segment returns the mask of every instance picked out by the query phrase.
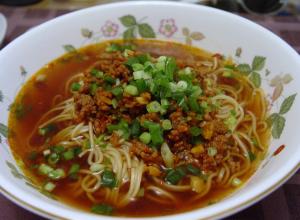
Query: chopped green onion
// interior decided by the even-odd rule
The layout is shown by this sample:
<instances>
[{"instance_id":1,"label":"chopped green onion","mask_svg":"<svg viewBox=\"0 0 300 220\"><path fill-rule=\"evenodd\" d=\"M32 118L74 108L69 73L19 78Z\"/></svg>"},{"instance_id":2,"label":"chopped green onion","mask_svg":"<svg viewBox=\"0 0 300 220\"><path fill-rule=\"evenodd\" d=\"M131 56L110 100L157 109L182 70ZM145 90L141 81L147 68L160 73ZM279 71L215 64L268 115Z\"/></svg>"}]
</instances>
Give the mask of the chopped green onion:
<instances>
[{"instance_id":1,"label":"chopped green onion","mask_svg":"<svg viewBox=\"0 0 300 220\"><path fill-rule=\"evenodd\" d=\"M103 72L96 69L92 69L90 73L91 73L91 75L97 78L101 78L105 75L104 74Z\"/></svg>"},{"instance_id":2,"label":"chopped green onion","mask_svg":"<svg viewBox=\"0 0 300 220\"><path fill-rule=\"evenodd\" d=\"M112 94L118 98L120 98L122 96L123 92L123 91L122 87L118 86L119 87L115 87L111 90Z\"/></svg>"},{"instance_id":3,"label":"chopped green onion","mask_svg":"<svg viewBox=\"0 0 300 220\"><path fill-rule=\"evenodd\" d=\"M223 77L232 78L233 78L233 74L232 71L227 71L229 70L225 71L224 71L222 75Z\"/></svg>"},{"instance_id":4,"label":"chopped green onion","mask_svg":"<svg viewBox=\"0 0 300 220\"><path fill-rule=\"evenodd\" d=\"M136 86L138 89L139 93L141 93L147 90L147 86L146 81L142 79L139 79L135 81Z\"/></svg>"},{"instance_id":5,"label":"chopped green onion","mask_svg":"<svg viewBox=\"0 0 300 220\"><path fill-rule=\"evenodd\" d=\"M90 170L91 172L96 173L102 170L103 169L103 165L102 164L94 163L92 165L91 163Z\"/></svg>"},{"instance_id":6,"label":"chopped green onion","mask_svg":"<svg viewBox=\"0 0 300 220\"><path fill-rule=\"evenodd\" d=\"M110 206L106 204L96 204L98 205L93 205L91 209L91 212L98 214L107 215L111 215L113 211L113 207Z\"/></svg>"},{"instance_id":7,"label":"chopped green onion","mask_svg":"<svg viewBox=\"0 0 300 220\"><path fill-rule=\"evenodd\" d=\"M73 149L75 156L78 156L82 151L81 147L77 147L73 148Z\"/></svg>"},{"instance_id":8,"label":"chopped green onion","mask_svg":"<svg viewBox=\"0 0 300 220\"><path fill-rule=\"evenodd\" d=\"M146 107L148 112L150 113L159 112L161 110L161 106L159 102L155 101L150 102L149 105L148 103Z\"/></svg>"},{"instance_id":9,"label":"chopped green onion","mask_svg":"<svg viewBox=\"0 0 300 220\"><path fill-rule=\"evenodd\" d=\"M29 160L33 160L37 159L38 153L35 151L30 152L27 156L27 157Z\"/></svg>"},{"instance_id":10,"label":"chopped green onion","mask_svg":"<svg viewBox=\"0 0 300 220\"><path fill-rule=\"evenodd\" d=\"M132 85L127 85L124 89L124 91L128 94L132 96L134 96L138 95L138 90L136 86Z\"/></svg>"},{"instance_id":11,"label":"chopped green onion","mask_svg":"<svg viewBox=\"0 0 300 220\"><path fill-rule=\"evenodd\" d=\"M68 176L69 175L76 173L80 170L80 165L76 163L75 163L73 164L72 164L68 172Z\"/></svg>"},{"instance_id":12,"label":"chopped green onion","mask_svg":"<svg viewBox=\"0 0 300 220\"><path fill-rule=\"evenodd\" d=\"M53 171L53 168L45 164L41 164L38 168L38 171L40 174L47 175L52 171Z\"/></svg>"},{"instance_id":13,"label":"chopped green onion","mask_svg":"<svg viewBox=\"0 0 300 220\"><path fill-rule=\"evenodd\" d=\"M196 112L199 113L201 112L201 109L199 104L197 100L197 97L191 96L188 98L188 103L191 110Z\"/></svg>"},{"instance_id":14,"label":"chopped green onion","mask_svg":"<svg viewBox=\"0 0 300 220\"><path fill-rule=\"evenodd\" d=\"M116 109L118 105L118 101L115 99L110 100L113 102L111 103L114 109Z\"/></svg>"},{"instance_id":15,"label":"chopped green onion","mask_svg":"<svg viewBox=\"0 0 300 220\"><path fill-rule=\"evenodd\" d=\"M74 156L74 151L71 149L67 150L67 151L63 153L63 156L65 160L69 160L73 159L75 155Z\"/></svg>"},{"instance_id":16,"label":"chopped green onion","mask_svg":"<svg viewBox=\"0 0 300 220\"><path fill-rule=\"evenodd\" d=\"M72 164L68 172L68 176L74 179L78 178L77 177L77 174L80 169L80 165L76 163L75 163L73 164Z\"/></svg>"},{"instance_id":17,"label":"chopped green onion","mask_svg":"<svg viewBox=\"0 0 300 220\"><path fill-rule=\"evenodd\" d=\"M208 151L208 155L212 157L216 155L217 153L217 149L214 147L210 147L206 150Z\"/></svg>"},{"instance_id":18,"label":"chopped green onion","mask_svg":"<svg viewBox=\"0 0 300 220\"><path fill-rule=\"evenodd\" d=\"M165 178L165 181L170 184L175 185L186 175L185 171L182 168L178 167L180 168L173 169L168 172Z\"/></svg>"},{"instance_id":19,"label":"chopped green onion","mask_svg":"<svg viewBox=\"0 0 300 220\"><path fill-rule=\"evenodd\" d=\"M65 177L65 171L63 169L59 168L54 170L53 170L48 173L48 177L51 179L57 180L62 178Z\"/></svg>"},{"instance_id":20,"label":"chopped green onion","mask_svg":"<svg viewBox=\"0 0 300 220\"><path fill-rule=\"evenodd\" d=\"M114 43L110 44L110 45L106 47L105 51L108 52L112 52L121 51L122 49L122 47L120 45Z\"/></svg>"},{"instance_id":21,"label":"chopped green onion","mask_svg":"<svg viewBox=\"0 0 300 220\"><path fill-rule=\"evenodd\" d=\"M135 80L142 79L146 80L147 79L151 79L151 75L145 72L143 71L145 70L141 70L133 72L134 81Z\"/></svg>"},{"instance_id":22,"label":"chopped green onion","mask_svg":"<svg viewBox=\"0 0 300 220\"><path fill-rule=\"evenodd\" d=\"M134 71L139 71L144 69L144 66L143 65L139 63L136 63L132 65L133 72Z\"/></svg>"},{"instance_id":23,"label":"chopped green onion","mask_svg":"<svg viewBox=\"0 0 300 220\"><path fill-rule=\"evenodd\" d=\"M115 187L116 185L116 180L115 175L112 171L106 170L102 173L102 180L101 184L104 186L111 188Z\"/></svg>"},{"instance_id":24,"label":"chopped green onion","mask_svg":"<svg viewBox=\"0 0 300 220\"><path fill-rule=\"evenodd\" d=\"M97 83L92 83L91 85L90 83L89 91L91 95L95 95L96 91L97 91L98 87Z\"/></svg>"},{"instance_id":25,"label":"chopped green onion","mask_svg":"<svg viewBox=\"0 0 300 220\"><path fill-rule=\"evenodd\" d=\"M162 121L162 128L165 130L171 130L172 128L172 124L170 120L168 119L166 119Z\"/></svg>"},{"instance_id":26,"label":"chopped green onion","mask_svg":"<svg viewBox=\"0 0 300 220\"><path fill-rule=\"evenodd\" d=\"M201 170L193 165L192 164L188 164L186 167L187 171L194 175L200 175L201 174Z\"/></svg>"},{"instance_id":27,"label":"chopped green onion","mask_svg":"<svg viewBox=\"0 0 300 220\"><path fill-rule=\"evenodd\" d=\"M249 158L251 162L255 160L256 158L256 156L253 152L249 151L248 154Z\"/></svg>"},{"instance_id":28,"label":"chopped green onion","mask_svg":"<svg viewBox=\"0 0 300 220\"><path fill-rule=\"evenodd\" d=\"M242 184L242 181L238 178L236 177L232 179L232 185L236 187Z\"/></svg>"},{"instance_id":29,"label":"chopped green onion","mask_svg":"<svg viewBox=\"0 0 300 220\"><path fill-rule=\"evenodd\" d=\"M161 145L161 155L164 162L167 168L173 168L174 166L174 156L171 150L170 149L169 145L165 142Z\"/></svg>"},{"instance_id":30,"label":"chopped green onion","mask_svg":"<svg viewBox=\"0 0 300 220\"><path fill-rule=\"evenodd\" d=\"M81 84L77 82L75 82L71 84L71 90L75 92L75 91L79 91L81 87Z\"/></svg>"},{"instance_id":31,"label":"chopped green onion","mask_svg":"<svg viewBox=\"0 0 300 220\"><path fill-rule=\"evenodd\" d=\"M202 93L202 88L201 90L200 86L192 86L192 92L191 96L196 97L198 98Z\"/></svg>"},{"instance_id":32,"label":"chopped green onion","mask_svg":"<svg viewBox=\"0 0 300 220\"><path fill-rule=\"evenodd\" d=\"M233 129L235 126L237 122L237 121L236 117L231 114L228 118L225 119L224 124L228 126L227 127L231 130L233 130Z\"/></svg>"},{"instance_id":33,"label":"chopped green onion","mask_svg":"<svg viewBox=\"0 0 300 220\"><path fill-rule=\"evenodd\" d=\"M43 189L49 192L51 192L55 189L56 185L55 184L51 182L47 182L44 186Z\"/></svg>"},{"instance_id":34,"label":"chopped green onion","mask_svg":"<svg viewBox=\"0 0 300 220\"><path fill-rule=\"evenodd\" d=\"M143 132L139 137L140 141L144 143L145 144L149 144L151 140L151 136L149 132Z\"/></svg>"},{"instance_id":35,"label":"chopped green onion","mask_svg":"<svg viewBox=\"0 0 300 220\"><path fill-rule=\"evenodd\" d=\"M111 76L107 75L106 74L103 78L106 83L112 84L116 83L116 79Z\"/></svg>"},{"instance_id":36,"label":"chopped green onion","mask_svg":"<svg viewBox=\"0 0 300 220\"><path fill-rule=\"evenodd\" d=\"M179 76L180 74L187 75L191 75L192 73L192 68L190 67L187 67L185 68L178 71Z\"/></svg>"},{"instance_id":37,"label":"chopped green onion","mask_svg":"<svg viewBox=\"0 0 300 220\"><path fill-rule=\"evenodd\" d=\"M189 129L191 135L194 136L198 136L202 133L202 129L198 127L194 126Z\"/></svg>"},{"instance_id":38,"label":"chopped green onion","mask_svg":"<svg viewBox=\"0 0 300 220\"><path fill-rule=\"evenodd\" d=\"M177 90L175 91L179 91L182 92L186 90L188 86L187 82L182 80L178 82L176 86Z\"/></svg>"},{"instance_id":39,"label":"chopped green onion","mask_svg":"<svg viewBox=\"0 0 300 220\"><path fill-rule=\"evenodd\" d=\"M136 119L134 119L131 125L131 132L132 136L137 137L140 133L140 124L138 120Z\"/></svg>"},{"instance_id":40,"label":"chopped green onion","mask_svg":"<svg viewBox=\"0 0 300 220\"><path fill-rule=\"evenodd\" d=\"M60 157L57 153L53 153L49 155L48 159L48 163L52 165L56 164L60 159Z\"/></svg>"},{"instance_id":41,"label":"chopped green onion","mask_svg":"<svg viewBox=\"0 0 300 220\"><path fill-rule=\"evenodd\" d=\"M48 125L44 126L46 127L39 128L38 133L40 134L38 135L44 136L48 135L48 134L56 129L56 126L54 124L50 124Z\"/></svg>"},{"instance_id":42,"label":"chopped green onion","mask_svg":"<svg viewBox=\"0 0 300 220\"><path fill-rule=\"evenodd\" d=\"M163 133L162 129L161 129L160 125L154 123L149 126L149 131L151 136L151 140L154 145L159 145L163 143L164 142Z\"/></svg>"},{"instance_id":43,"label":"chopped green onion","mask_svg":"<svg viewBox=\"0 0 300 220\"><path fill-rule=\"evenodd\" d=\"M61 153L66 149L62 146L58 145L59 146L54 146L50 147L51 151L52 151L59 154L60 153Z\"/></svg>"}]
</instances>

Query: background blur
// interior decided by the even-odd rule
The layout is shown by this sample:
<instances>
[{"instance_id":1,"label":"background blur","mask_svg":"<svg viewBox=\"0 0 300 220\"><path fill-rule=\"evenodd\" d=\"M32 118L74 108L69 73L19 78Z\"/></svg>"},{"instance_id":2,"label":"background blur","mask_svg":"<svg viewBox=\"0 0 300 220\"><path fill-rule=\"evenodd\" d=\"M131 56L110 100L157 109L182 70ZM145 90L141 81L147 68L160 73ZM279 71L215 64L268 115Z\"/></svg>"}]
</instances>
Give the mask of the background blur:
<instances>
[{"instance_id":1,"label":"background blur","mask_svg":"<svg viewBox=\"0 0 300 220\"><path fill-rule=\"evenodd\" d=\"M181 0L181 2L186 2L192 4L202 4L228 11L247 18L265 27L289 43L300 54L300 0ZM124 2L125 0L49 0L0 0L0 37L1 39L1 31L5 32L3 45L0 40L0 50L11 41L28 30L37 25L61 15L78 9L114 2ZM300 220L300 170L285 184L262 201L235 215L228 217L227 220ZM39 217L15 205L0 194L0 220L44 220L44 218ZM7 23L7 30L1 20L1 13L6 17ZM280 54L278 54L278 59L280 63Z\"/></svg>"}]
</instances>

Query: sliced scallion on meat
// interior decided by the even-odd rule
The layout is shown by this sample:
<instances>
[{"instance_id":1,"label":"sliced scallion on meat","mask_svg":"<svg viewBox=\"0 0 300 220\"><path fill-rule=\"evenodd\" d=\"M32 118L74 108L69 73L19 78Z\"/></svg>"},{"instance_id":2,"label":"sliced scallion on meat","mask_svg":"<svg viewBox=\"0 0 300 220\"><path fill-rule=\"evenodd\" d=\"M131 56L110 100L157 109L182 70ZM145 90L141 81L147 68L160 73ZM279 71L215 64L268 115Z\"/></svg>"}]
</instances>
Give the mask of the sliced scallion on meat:
<instances>
[{"instance_id":1,"label":"sliced scallion on meat","mask_svg":"<svg viewBox=\"0 0 300 220\"><path fill-rule=\"evenodd\" d=\"M146 107L148 112L151 113L160 112L161 108L161 107L160 103L156 101L153 101L149 103Z\"/></svg>"},{"instance_id":2,"label":"sliced scallion on meat","mask_svg":"<svg viewBox=\"0 0 300 220\"><path fill-rule=\"evenodd\" d=\"M104 74L102 71L96 69L92 69L90 73L91 73L91 75L97 78L103 78Z\"/></svg>"},{"instance_id":3,"label":"sliced scallion on meat","mask_svg":"<svg viewBox=\"0 0 300 220\"><path fill-rule=\"evenodd\" d=\"M217 154L217 149L214 147L208 147L207 151L209 156L213 157L214 156Z\"/></svg>"},{"instance_id":4,"label":"sliced scallion on meat","mask_svg":"<svg viewBox=\"0 0 300 220\"><path fill-rule=\"evenodd\" d=\"M190 134L193 136L198 136L202 133L202 129L198 127L192 126L189 130Z\"/></svg>"},{"instance_id":5,"label":"sliced scallion on meat","mask_svg":"<svg viewBox=\"0 0 300 220\"><path fill-rule=\"evenodd\" d=\"M134 119L131 125L131 134L132 136L137 137L140 133L140 124L138 120L136 119Z\"/></svg>"},{"instance_id":6,"label":"sliced scallion on meat","mask_svg":"<svg viewBox=\"0 0 300 220\"><path fill-rule=\"evenodd\" d=\"M165 130L171 130L172 128L172 124L170 120L168 119L162 120L162 121L161 125L162 123L162 128Z\"/></svg>"},{"instance_id":7,"label":"sliced scallion on meat","mask_svg":"<svg viewBox=\"0 0 300 220\"><path fill-rule=\"evenodd\" d=\"M132 96L134 96L138 95L138 90L136 86L132 85L127 85L124 89L124 91L128 94Z\"/></svg>"},{"instance_id":8,"label":"sliced scallion on meat","mask_svg":"<svg viewBox=\"0 0 300 220\"><path fill-rule=\"evenodd\" d=\"M139 136L139 140L145 144L149 144L151 140L151 136L149 132L144 132Z\"/></svg>"}]
</instances>

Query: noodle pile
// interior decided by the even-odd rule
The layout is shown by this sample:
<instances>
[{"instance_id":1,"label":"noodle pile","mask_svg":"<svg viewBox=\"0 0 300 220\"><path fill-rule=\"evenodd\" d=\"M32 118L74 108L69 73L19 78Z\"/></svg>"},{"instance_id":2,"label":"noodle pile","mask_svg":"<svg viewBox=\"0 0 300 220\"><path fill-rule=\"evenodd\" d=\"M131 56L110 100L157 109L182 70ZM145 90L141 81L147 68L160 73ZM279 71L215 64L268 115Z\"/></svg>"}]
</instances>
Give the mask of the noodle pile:
<instances>
[{"instance_id":1,"label":"noodle pile","mask_svg":"<svg viewBox=\"0 0 300 220\"><path fill-rule=\"evenodd\" d=\"M255 159L266 152L267 147L268 127L266 122L267 112L267 105L262 89L255 87L248 77L239 72L231 60L215 56L210 57L205 60L193 60L189 62L182 60L177 60L178 69L173 71L188 73L191 69L195 75L194 83L198 80L205 95L196 99L203 109L212 108L206 115L205 111L197 123L202 142L193 144L187 141L182 145L186 149L178 150L174 147L180 144L180 128L175 129L175 122L192 126L199 114L192 114L193 108L188 104L189 110L185 111L178 101L169 101L175 108L170 112L161 114L160 118L168 115L173 127L165 130L163 136L169 140L152 148L148 140L142 141L127 135L121 123L117 124L115 117L108 117L105 113L110 111L114 114L122 115L122 111L128 111L129 119L125 127L135 119L139 120L142 127L145 120L155 123L157 113L153 114L148 110L147 116L140 116L146 113L150 103L154 96L154 92L144 92L137 95L128 89L126 96L126 87L132 78L132 69L109 73L113 78L112 89L123 84L123 98L118 99L118 105L114 104L114 96L101 87L91 91L93 82L86 76L91 72L96 69L105 73L121 67L116 65L104 56L102 61L94 63L84 72L72 76L66 84L64 99L56 104L62 97L53 97L54 106L41 117L28 140L28 146L33 137L41 130L55 124L57 129L49 137L49 142L43 145L42 149L43 154L49 157L49 146L62 146L65 151L79 147L78 160L81 164L80 168L76 173L76 179L67 184L74 190L75 197L86 196L93 204L106 203L118 208L125 207L132 202L137 201L142 197L155 203L168 206L178 206L180 203L178 195L182 193L190 193L190 201L184 201L191 204L208 195L215 188L227 188L240 186L244 180L244 176L255 168ZM78 98L78 94L86 94L90 92L89 96L94 97L99 108L95 110L91 107L94 112L92 116L82 110L89 104ZM113 50L113 59L123 59L128 60L141 54L129 48ZM224 133L216 134L213 126L215 121L227 129ZM140 71L144 75L136 77L145 81L149 80L147 72L139 70L133 70L134 74ZM153 62L167 62L168 58L148 58ZM226 140L224 148L214 145L221 138ZM107 171L111 177L111 185L105 185ZM107 132L109 125L119 126L121 128ZM138 151L137 146L149 147L149 152L147 150ZM187 85L181 82L175 83L177 89ZM176 114L185 115L187 121L175 117ZM178 181L170 181L183 172ZM79 89L72 89L75 82ZM79 114L87 114L80 118ZM143 127L144 131L148 132L147 128ZM199 138L199 133L194 135ZM188 95L185 100L189 99Z\"/></svg>"}]
</instances>

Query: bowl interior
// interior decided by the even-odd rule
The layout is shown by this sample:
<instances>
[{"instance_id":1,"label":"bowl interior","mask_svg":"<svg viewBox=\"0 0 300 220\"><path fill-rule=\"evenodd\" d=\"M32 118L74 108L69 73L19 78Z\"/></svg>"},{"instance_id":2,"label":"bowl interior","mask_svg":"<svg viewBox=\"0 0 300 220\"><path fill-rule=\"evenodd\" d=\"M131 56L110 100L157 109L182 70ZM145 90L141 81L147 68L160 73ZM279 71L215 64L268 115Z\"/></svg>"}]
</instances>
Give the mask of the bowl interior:
<instances>
[{"instance_id":1,"label":"bowl interior","mask_svg":"<svg viewBox=\"0 0 300 220\"><path fill-rule=\"evenodd\" d=\"M231 57L239 63L252 63L253 57L258 56L266 57L266 67L258 72L263 87L269 99L273 104L270 113L278 113L273 134L278 139L273 139L270 145L268 155L258 170L245 187L218 203L198 210L171 216L170 219L181 219L185 217L189 219L212 218L224 216L251 204L276 188L296 170L300 159L300 149L297 135L297 126L300 122L300 118L296 113L300 111L300 103L297 96L292 96L298 93L300 86L300 59L298 54L279 38L265 29L245 19L222 11L201 6L168 2L132 2L106 5L83 10L60 17L35 28L23 35L0 51L0 64L1 68L0 79L0 128L1 144L0 153L2 157L0 164L1 171L0 178L1 191L16 202L35 212L51 218L63 218L92 219L94 215L80 211L60 203L47 196L41 194L41 190L27 179L18 168L7 144L7 132L6 128L9 109L17 93L26 80L44 65L71 49L110 39L121 38L130 25L124 20L124 16L129 15L135 19L136 23L144 25L144 29L139 31L136 37L147 37L190 44L213 52L217 52Z\"/></svg>"}]
</instances>

